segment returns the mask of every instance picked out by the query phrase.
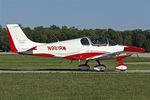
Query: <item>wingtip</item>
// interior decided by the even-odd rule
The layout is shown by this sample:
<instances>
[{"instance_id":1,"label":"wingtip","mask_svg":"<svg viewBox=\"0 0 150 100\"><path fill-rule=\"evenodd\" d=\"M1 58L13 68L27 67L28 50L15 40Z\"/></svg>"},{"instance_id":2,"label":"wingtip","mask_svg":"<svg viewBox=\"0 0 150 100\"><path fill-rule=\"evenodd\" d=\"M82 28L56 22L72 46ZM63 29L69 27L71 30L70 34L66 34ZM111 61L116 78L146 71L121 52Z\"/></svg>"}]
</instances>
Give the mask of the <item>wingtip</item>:
<instances>
[{"instance_id":1,"label":"wingtip","mask_svg":"<svg viewBox=\"0 0 150 100\"><path fill-rule=\"evenodd\" d=\"M128 46L124 48L124 51L127 52L145 52L145 49L143 48L131 46Z\"/></svg>"}]
</instances>

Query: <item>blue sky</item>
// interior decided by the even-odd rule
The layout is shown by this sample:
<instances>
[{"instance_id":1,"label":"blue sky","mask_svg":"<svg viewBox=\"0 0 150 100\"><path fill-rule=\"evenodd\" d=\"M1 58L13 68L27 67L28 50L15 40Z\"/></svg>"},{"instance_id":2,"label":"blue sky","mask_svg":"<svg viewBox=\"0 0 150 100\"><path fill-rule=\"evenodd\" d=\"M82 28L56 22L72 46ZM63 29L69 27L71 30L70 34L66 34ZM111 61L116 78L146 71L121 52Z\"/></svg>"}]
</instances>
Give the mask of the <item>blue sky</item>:
<instances>
[{"instance_id":1,"label":"blue sky","mask_svg":"<svg viewBox=\"0 0 150 100\"><path fill-rule=\"evenodd\" d=\"M54 24L59 26L66 25L69 27L74 26L78 28L103 28L107 29L108 28L112 28L116 30L120 30L135 29L139 28L144 30L146 29L150 29L150 0L0 0L0 24L4 26L8 23L19 23L23 26L28 26L33 28L33 27L42 25L45 26L53 25Z\"/></svg>"}]
</instances>

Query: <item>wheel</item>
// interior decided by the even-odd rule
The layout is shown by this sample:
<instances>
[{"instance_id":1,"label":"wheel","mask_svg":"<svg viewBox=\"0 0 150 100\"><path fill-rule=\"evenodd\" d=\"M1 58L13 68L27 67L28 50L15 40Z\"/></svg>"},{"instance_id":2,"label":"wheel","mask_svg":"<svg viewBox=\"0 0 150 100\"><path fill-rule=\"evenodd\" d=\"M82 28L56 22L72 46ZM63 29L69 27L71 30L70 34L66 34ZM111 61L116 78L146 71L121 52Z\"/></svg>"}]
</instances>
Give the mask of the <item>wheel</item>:
<instances>
[{"instance_id":1,"label":"wheel","mask_svg":"<svg viewBox=\"0 0 150 100\"><path fill-rule=\"evenodd\" d=\"M106 69L106 67L101 65L97 66L95 66L94 69L95 71L99 71L104 72Z\"/></svg>"},{"instance_id":2,"label":"wheel","mask_svg":"<svg viewBox=\"0 0 150 100\"><path fill-rule=\"evenodd\" d=\"M90 69L90 66L88 65L79 65L79 69L78 67L79 70L86 71Z\"/></svg>"},{"instance_id":3,"label":"wheel","mask_svg":"<svg viewBox=\"0 0 150 100\"><path fill-rule=\"evenodd\" d=\"M127 66L123 65L120 65L115 68L121 71L126 71L127 70Z\"/></svg>"},{"instance_id":4,"label":"wheel","mask_svg":"<svg viewBox=\"0 0 150 100\"><path fill-rule=\"evenodd\" d=\"M127 70L120 70L121 72L125 72Z\"/></svg>"}]
</instances>

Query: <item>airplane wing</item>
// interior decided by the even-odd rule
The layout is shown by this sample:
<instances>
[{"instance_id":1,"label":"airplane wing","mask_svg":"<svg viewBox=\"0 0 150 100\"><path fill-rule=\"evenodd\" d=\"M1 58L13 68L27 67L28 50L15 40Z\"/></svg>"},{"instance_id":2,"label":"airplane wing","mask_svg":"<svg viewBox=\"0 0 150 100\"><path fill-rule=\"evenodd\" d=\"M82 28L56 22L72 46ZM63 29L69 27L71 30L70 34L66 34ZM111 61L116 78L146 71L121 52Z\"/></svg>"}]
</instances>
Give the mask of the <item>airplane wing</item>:
<instances>
[{"instance_id":1,"label":"airplane wing","mask_svg":"<svg viewBox=\"0 0 150 100\"><path fill-rule=\"evenodd\" d=\"M87 58L86 60L98 60L111 59L116 59L125 58L130 56L135 53L140 52L144 52L145 50L146 49L142 48L131 46L128 46L124 47L124 50L119 52L107 53L105 53L102 55L95 56Z\"/></svg>"},{"instance_id":2,"label":"airplane wing","mask_svg":"<svg viewBox=\"0 0 150 100\"><path fill-rule=\"evenodd\" d=\"M87 58L86 60L99 60L112 59L116 57L117 54L118 56L123 52L116 52L114 53L106 53L102 55L95 56Z\"/></svg>"}]
</instances>

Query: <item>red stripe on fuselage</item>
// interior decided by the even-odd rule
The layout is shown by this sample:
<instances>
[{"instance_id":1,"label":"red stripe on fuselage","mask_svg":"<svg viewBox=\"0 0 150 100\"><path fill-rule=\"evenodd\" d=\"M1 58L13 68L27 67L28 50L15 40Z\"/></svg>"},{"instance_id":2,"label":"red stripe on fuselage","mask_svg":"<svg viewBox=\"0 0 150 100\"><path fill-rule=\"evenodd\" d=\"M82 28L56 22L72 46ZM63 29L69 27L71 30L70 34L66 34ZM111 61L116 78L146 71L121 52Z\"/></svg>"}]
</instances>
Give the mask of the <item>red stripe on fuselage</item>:
<instances>
[{"instance_id":1,"label":"red stripe on fuselage","mask_svg":"<svg viewBox=\"0 0 150 100\"><path fill-rule=\"evenodd\" d=\"M12 52L16 52L14 53L18 52L16 48L12 38L9 30L7 26L7 29L8 35L10 47Z\"/></svg>"},{"instance_id":2,"label":"red stripe on fuselage","mask_svg":"<svg viewBox=\"0 0 150 100\"><path fill-rule=\"evenodd\" d=\"M83 53L77 54L66 56L63 58L69 59L82 60L86 60L88 58L100 55L104 54L105 53L92 52L88 53Z\"/></svg>"}]
</instances>

